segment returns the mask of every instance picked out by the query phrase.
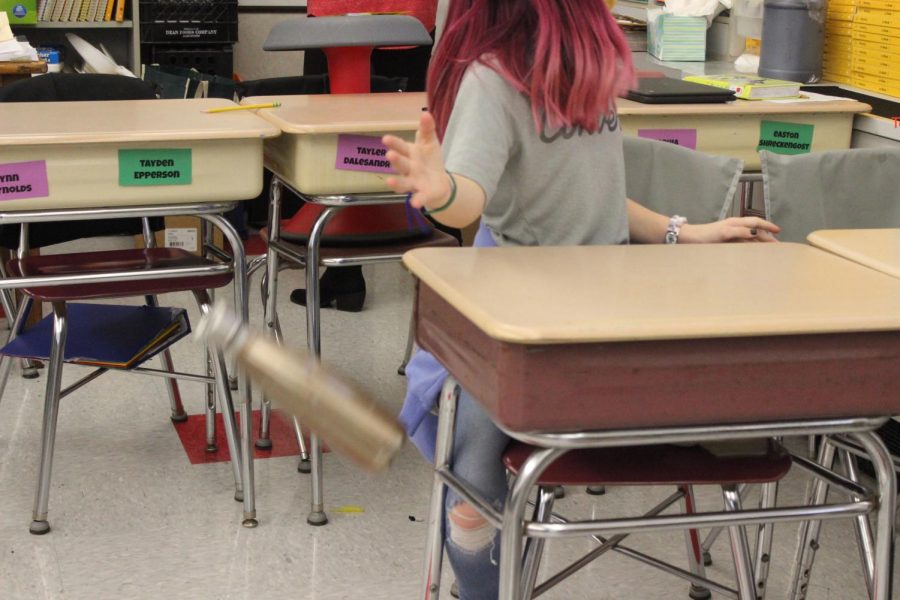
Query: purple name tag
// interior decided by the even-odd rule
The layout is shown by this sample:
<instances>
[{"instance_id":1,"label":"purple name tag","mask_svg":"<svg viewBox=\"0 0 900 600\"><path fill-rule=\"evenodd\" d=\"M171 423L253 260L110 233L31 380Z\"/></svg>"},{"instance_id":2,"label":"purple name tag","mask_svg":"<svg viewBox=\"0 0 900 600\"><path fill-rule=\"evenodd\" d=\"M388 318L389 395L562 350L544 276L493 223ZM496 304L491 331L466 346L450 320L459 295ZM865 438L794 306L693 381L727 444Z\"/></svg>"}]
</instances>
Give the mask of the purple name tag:
<instances>
[{"instance_id":1,"label":"purple name tag","mask_svg":"<svg viewBox=\"0 0 900 600\"><path fill-rule=\"evenodd\" d=\"M697 129L638 129L638 137L666 142L691 149L696 151L697 143Z\"/></svg>"},{"instance_id":2,"label":"purple name tag","mask_svg":"<svg viewBox=\"0 0 900 600\"><path fill-rule=\"evenodd\" d=\"M46 165L46 160L0 164L0 201L4 201L28 198L49 197L49 190Z\"/></svg>"},{"instance_id":3,"label":"purple name tag","mask_svg":"<svg viewBox=\"0 0 900 600\"><path fill-rule=\"evenodd\" d=\"M389 162L385 157L387 149L381 142L381 137L344 134L338 134L337 147L336 169L343 170L362 171L391 174L395 173Z\"/></svg>"}]
</instances>

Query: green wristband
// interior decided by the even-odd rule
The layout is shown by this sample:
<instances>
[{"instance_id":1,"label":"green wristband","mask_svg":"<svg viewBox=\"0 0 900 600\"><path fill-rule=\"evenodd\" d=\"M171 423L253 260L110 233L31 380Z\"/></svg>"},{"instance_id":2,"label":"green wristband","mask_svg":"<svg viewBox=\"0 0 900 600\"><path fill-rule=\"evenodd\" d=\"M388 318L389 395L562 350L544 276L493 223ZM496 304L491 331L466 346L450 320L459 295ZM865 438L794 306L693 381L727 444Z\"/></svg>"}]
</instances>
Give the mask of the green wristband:
<instances>
[{"instance_id":1,"label":"green wristband","mask_svg":"<svg viewBox=\"0 0 900 600\"><path fill-rule=\"evenodd\" d=\"M457 192L457 184L453 174L448 171L446 171L450 179L451 185L451 192L447 201L441 206L432 210L423 210L424 215L431 215L446 210L452 205L456 198Z\"/></svg>"}]
</instances>

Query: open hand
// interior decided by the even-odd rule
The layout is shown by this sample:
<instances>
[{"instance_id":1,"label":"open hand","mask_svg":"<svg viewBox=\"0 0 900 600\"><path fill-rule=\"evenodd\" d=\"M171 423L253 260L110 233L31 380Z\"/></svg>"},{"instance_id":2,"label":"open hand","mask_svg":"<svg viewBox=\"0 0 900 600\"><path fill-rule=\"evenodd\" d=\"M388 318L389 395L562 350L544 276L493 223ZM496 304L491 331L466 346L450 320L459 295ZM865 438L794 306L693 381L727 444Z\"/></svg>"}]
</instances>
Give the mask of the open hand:
<instances>
[{"instance_id":1,"label":"open hand","mask_svg":"<svg viewBox=\"0 0 900 600\"><path fill-rule=\"evenodd\" d=\"M386 184L397 193L412 193L410 204L416 208L434 209L444 205L450 197L451 187L449 176L445 170L440 144L437 137L434 118L429 112L423 112L414 142L409 142L392 135L385 135L381 141L389 148L386 157L397 172L397 176L387 177Z\"/></svg>"},{"instance_id":2,"label":"open hand","mask_svg":"<svg viewBox=\"0 0 900 600\"><path fill-rule=\"evenodd\" d=\"M733 217L711 223L698 225L690 224L683 224L679 238L679 242L692 243L748 242L778 242L774 235L781 231L778 226L764 219L757 217Z\"/></svg>"}]
</instances>

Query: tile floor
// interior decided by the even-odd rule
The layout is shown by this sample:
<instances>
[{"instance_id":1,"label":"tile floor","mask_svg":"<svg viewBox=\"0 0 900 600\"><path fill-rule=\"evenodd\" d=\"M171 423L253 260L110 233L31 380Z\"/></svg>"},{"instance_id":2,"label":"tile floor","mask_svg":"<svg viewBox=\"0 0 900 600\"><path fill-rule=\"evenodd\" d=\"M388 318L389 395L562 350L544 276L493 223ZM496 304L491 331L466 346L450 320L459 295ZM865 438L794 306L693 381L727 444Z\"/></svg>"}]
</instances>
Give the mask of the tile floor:
<instances>
[{"instance_id":1,"label":"tile floor","mask_svg":"<svg viewBox=\"0 0 900 600\"><path fill-rule=\"evenodd\" d=\"M24 380L15 373L0 404L0 600L242 599L261 598L320 599L393 599L418 597L430 479L428 466L409 445L388 474L378 477L365 476L332 454L325 457L325 500L331 523L318 529L305 524L309 491L307 478L297 473L294 457L256 460L259 528L251 530L240 527L241 505L233 500L233 478L228 463L191 465L168 418L168 402L161 379L109 374L62 401L50 504L51 534L39 538L28 533L38 457L44 379ZM395 373L403 352L413 290L410 277L397 264L366 268L369 291L366 310L359 314L324 312L323 357L369 387L386 405L399 409L405 381ZM662 600L687 597L687 585L649 568L612 554L544 596L557 599ZM851 529L846 523L826 523L809 600L862 600L865 595ZM633 511L654 505L667 489L612 489L604 496L594 498L575 488L557 505L561 512L574 515L608 514L622 509ZM796 533L794 525L777 527L769 598L785 598ZM282 320L290 345L304 346L304 314L286 300L302 273L284 272L279 292ZM630 539L633 547L682 564L684 545L680 533ZM592 545L588 541L551 542L545 565L558 568ZM725 535L714 546L711 573L730 584L732 575ZM175 360L180 369L200 368L200 347L190 340L175 347ZM792 475L783 486L780 499L787 504L800 498L806 479ZM184 382L185 405L190 413L202 413L202 387ZM719 504L714 490L701 490L700 507ZM253 288L253 322L260 323L259 299ZM163 304L187 304L189 297L162 297ZM347 506L361 506L365 512L339 512ZM79 368L68 368L64 376L70 380Z\"/></svg>"}]
</instances>

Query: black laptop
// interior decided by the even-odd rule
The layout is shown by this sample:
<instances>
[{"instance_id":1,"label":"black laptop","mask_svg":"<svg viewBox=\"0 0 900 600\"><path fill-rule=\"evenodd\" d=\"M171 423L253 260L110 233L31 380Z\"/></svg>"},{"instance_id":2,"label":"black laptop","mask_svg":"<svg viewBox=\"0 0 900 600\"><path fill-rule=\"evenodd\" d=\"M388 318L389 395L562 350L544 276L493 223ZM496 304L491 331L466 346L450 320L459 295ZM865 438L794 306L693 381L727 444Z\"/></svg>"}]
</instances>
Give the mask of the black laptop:
<instances>
[{"instance_id":1,"label":"black laptop","mask_svg":"<svg viewBox=\"0 0 900 600\"><path fill-rule=\"evenodd\" d=\"M631 100L644 103L663 104L686 103L719 103L733 100L735 96L732 90L666 77L650 77L646 78L638 78L636 88L628 91L625 97Z\"/></svg>"}]
</instances>

